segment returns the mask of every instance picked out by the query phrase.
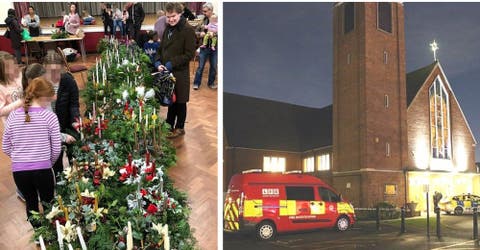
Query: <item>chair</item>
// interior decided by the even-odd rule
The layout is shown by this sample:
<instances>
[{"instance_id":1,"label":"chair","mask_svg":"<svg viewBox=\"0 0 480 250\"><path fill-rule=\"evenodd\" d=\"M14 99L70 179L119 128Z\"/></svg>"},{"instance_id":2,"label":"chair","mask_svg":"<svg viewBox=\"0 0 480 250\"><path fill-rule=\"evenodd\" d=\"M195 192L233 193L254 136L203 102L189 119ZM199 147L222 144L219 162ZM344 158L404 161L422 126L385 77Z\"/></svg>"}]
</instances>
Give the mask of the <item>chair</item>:
<instances>
[{"instance_id":1,"label":"chair","mask_svg":"<svg viewBox=\"0 0 480 250\"><path fill-rule=\"evenodd\" d=\"M69 64L65 55L63 51L60 47L57 47L57 52L62 56L64 64L67 69L67 71L71 73L72 75L76 73L80 73L81 77L82 77L83 85L84 86L86 82L85 75L84 77L83 72L85 72L89 69L84 65L83 64L71 65Z\"/></svg>"}]
</instances>

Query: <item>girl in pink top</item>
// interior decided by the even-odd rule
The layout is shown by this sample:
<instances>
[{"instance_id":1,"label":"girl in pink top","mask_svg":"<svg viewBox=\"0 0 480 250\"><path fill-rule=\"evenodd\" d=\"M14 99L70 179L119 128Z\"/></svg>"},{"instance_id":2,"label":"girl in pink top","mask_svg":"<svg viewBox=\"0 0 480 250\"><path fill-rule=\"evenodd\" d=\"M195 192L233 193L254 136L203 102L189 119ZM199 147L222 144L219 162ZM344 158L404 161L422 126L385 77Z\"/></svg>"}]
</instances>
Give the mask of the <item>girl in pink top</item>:
<instances>
[{"instance_id":1,"label":"girl in pink top","mask_svg":"<svg viewBox=\"0 0 480 250\"><path fill-rule=\"evenodd\" d=\"M22 106L23 102L22 98L23 96L22 85L19 76L18 66L15 63L14 57L10 54L4 51L0 51L0 118L3 124L4 124L10 112Z\"/></svg>"},{"instance_id":2,"label":"girl in pink top","mask_svg":"<svg viewBox=\"0 0 480 250\"><path fill-rule=\"evenodd\" d=\"M77 12L76 5L72 3L71 5L70 3L70 11L69 15L64 17L64 20L65 30L69 33L73 35L77 35L79 30L80 24L80 18Z\"/></svg>"}]
</instances>

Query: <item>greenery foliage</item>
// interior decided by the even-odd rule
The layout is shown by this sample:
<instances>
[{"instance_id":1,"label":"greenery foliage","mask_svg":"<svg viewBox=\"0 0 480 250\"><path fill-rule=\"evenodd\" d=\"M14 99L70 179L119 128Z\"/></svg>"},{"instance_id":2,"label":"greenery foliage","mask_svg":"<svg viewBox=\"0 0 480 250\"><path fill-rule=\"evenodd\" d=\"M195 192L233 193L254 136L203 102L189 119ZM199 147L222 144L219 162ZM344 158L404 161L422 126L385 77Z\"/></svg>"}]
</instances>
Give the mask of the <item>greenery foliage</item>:
<instances>
[{"instance_id":1,"label":"greenery foliage","mask_svg":"<svg viewBox=\"0 0 480 250\"><path fill-rule=\"evenodd\" d=\"M73 147L74 159L70 167L66 167L57 184L57 195L51 204L43 204L44 214L34 213L31 219L40 226L35 229L34 238L38 239L40 234L47 243L47 249L59 249L55 221L59 220L64 237L62 243L72 245L74 249L82 249L75 229L79 226L89 249L126 249L128 240L127 222L131 222L134 249L196 249L196 242L188 222L190 211L186 195L173 187L173 181L167 176L168 169L176 163L175 149L164 136L170 127L158 117L159 106L152 95L152 79L147 65L149 61L147 56L136 46L123 45L114 40L103 40L98 47L102 49L101 57L96 66L90 69L86 88L81 95L87 106L85 114L78 122L78 129L82 137Z\"/></svg>"}]
</instances>

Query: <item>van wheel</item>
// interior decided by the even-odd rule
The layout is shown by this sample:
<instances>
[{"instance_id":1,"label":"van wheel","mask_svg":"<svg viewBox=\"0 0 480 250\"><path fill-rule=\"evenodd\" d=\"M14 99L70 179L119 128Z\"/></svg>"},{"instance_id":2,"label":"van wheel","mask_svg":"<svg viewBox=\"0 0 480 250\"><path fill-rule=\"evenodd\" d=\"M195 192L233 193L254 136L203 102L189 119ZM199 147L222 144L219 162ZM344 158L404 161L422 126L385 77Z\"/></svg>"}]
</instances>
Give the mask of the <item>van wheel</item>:
<instances>
[{"instance_id":1,"label":"van wheel","mask_svg":"<svg viewBox=\"0 0 480 250\"><path fill-rule=\"evenodd\" d=\"M276 233L276 229L275 224L269 221L262 221L257 227L256 233L258 238L262 240L271 240L275 237Z\"/></svg>"},{"instance_id":2,"label":"van wheel","mask_svg":"<svg viewBox=\"0 0 480 250\"><path fill-rule=\"evenodd\" d=\"M345 231L350 227L350 223L348 218L346 216L343 216L339 217L336 223L336 229L339 231Z\"/></svg>"},{"instance_id":3,"label":"van wheel","mask_svg":"<svg viewBox=\"0 0 480 250\"><path fill-rule=\"evenodd\" d=\"M454 214L457 215L462 215L463 213L463 208L459 207L456 207L454 211Z\"/></svg>"}]
</instances>

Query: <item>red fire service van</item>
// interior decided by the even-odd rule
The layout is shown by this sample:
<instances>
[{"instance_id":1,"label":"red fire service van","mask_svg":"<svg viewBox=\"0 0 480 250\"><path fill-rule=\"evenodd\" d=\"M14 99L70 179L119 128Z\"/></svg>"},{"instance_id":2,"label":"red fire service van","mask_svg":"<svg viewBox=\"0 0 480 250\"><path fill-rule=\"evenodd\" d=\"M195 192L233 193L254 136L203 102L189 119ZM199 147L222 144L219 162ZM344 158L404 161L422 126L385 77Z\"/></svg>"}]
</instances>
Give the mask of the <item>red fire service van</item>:
<instances>
[{"instance_id":1,"label":"red fire service van","mask_svg":"<svg viewBox=\"0 0 480 250\"><path fill-rule=\"evenodd\" d=\"M258 239L268 240L274 238L277 232L282 232L334 227L340 231L345 231L355 223L354 207L345 200L332 188L321 180L313 176L299 173L269 173L258 170L249 170L233 176L229 184L224 206L224 230L233 232L250 228L255 230Z\"/></svg>"}]
</instances>

